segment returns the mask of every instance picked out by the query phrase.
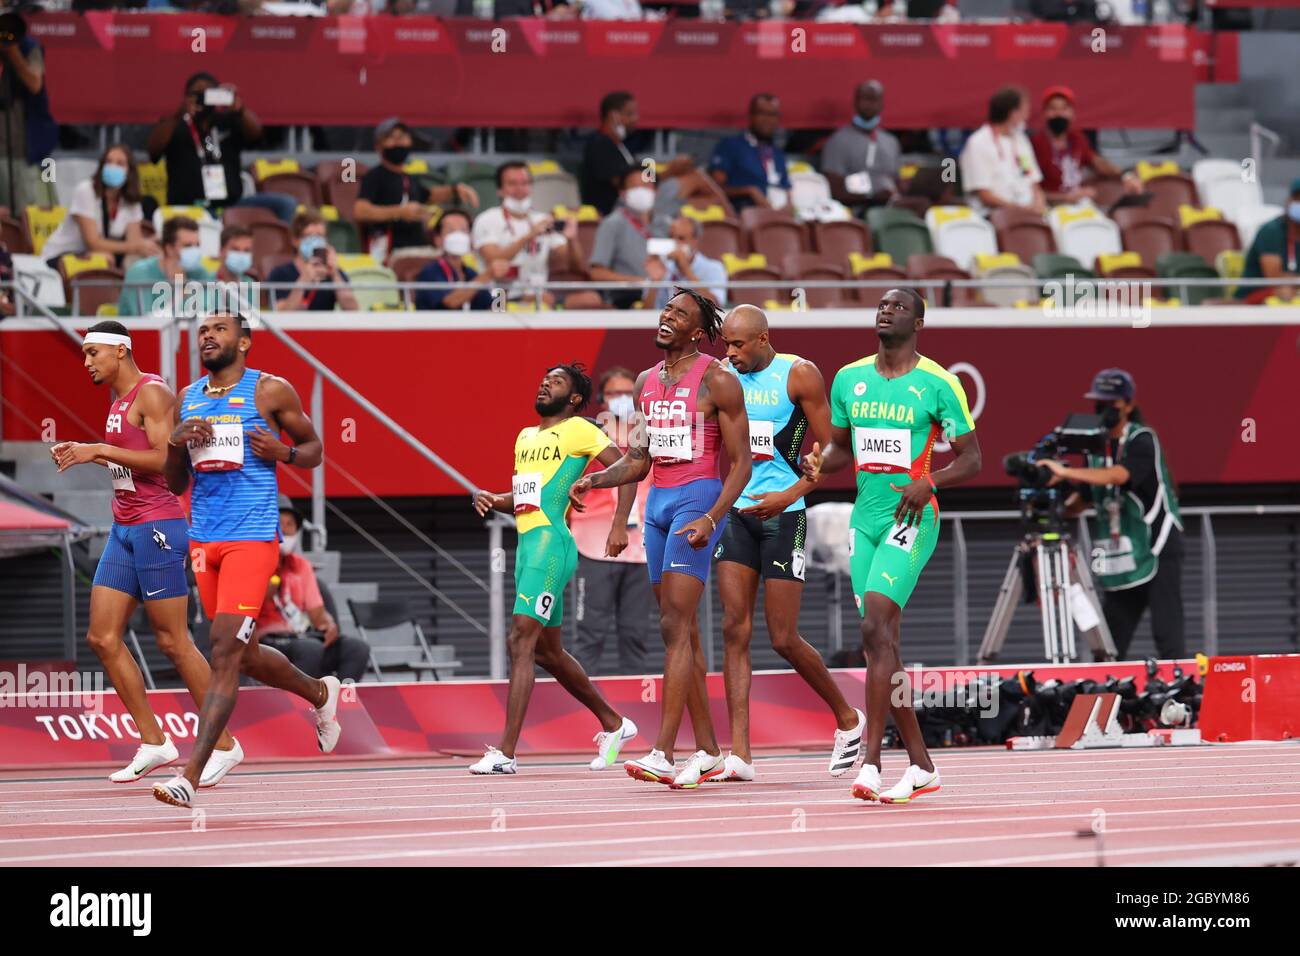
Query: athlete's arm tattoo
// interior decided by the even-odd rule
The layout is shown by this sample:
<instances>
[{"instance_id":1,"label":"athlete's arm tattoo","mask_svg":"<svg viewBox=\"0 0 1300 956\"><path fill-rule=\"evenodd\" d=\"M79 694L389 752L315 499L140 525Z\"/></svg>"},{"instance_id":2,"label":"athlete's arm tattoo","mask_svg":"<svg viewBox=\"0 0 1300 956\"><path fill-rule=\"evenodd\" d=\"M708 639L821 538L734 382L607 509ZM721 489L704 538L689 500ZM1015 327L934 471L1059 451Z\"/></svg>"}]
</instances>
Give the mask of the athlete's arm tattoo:
<instances>
[{"instance_id":1,"label":"athlete's arm tattoo","mask_svg":"<svg viewBox=\"0 0 1300 956\"><path fill-rule=\"evenodd\" d=\"M808 432L813 442L818 444L823 453L832 444L829 406L823 377L815 364L806 360L797 363L792 367L788 381L789 398L803 411L808 423ZM813 491L818 483L801 474L800 479L781 493L795 500Z\"/></svg>"},{"instance_id":2,"label":"athlete's arm tattoo","mask_svg":"<svg viewBox=\"0 0 1300 956\"><path fill-rule=\"evenodd\" d=\"M974 431L954 438L951 444L956 457L950 464L930 475L935 488L951 487L970 480L978 475L982 467L982 455L976 435Z\"/></svg>"},{"instance_id":3,"label":"athlete's arm tattoo","mask_svg":"<svg viewBox=\"0 0 1300 956\"><path fill-rule=\"evenodd\" d=\"M297 450L293 463L297 467L309 469L319 466L323 458L323 443L317 433L313 424L303 411L300 399L292 385L286 380L277 376L265 375L258 381L258 390L266 390L275 425L288 434Z\"/></svg>"},{"instance_id":4,"label":"athlete's arm tattoo","mask_svg":"<svg viewBox=\"0 0 1300 956\"><path fill-rule=\"evenodd\" d=\"M738 379L716 365L705 374L701 382L701 392L707 383L709 398L714 407L723 444L727 452L731 465L718 498L708 513L716 526L730 510L750 479L752 472L752 459L749 444L749 424L745 407L743 391Z\"/></svg>"},{"instance_id":5,"label":"athlete's arm tattoo","mask_svg":"<svg viewBox=\"0 0 1300 956\"><path fill-rule=\"evenodd\" d=\"M628 482L618 486L617 506L611 523L611 527L626 527L637 493L638 483L634 482ZM621 457L618 447L611 443L601 453L596 460L608 468L617 463Z\"/></svg>"}]
</instances>

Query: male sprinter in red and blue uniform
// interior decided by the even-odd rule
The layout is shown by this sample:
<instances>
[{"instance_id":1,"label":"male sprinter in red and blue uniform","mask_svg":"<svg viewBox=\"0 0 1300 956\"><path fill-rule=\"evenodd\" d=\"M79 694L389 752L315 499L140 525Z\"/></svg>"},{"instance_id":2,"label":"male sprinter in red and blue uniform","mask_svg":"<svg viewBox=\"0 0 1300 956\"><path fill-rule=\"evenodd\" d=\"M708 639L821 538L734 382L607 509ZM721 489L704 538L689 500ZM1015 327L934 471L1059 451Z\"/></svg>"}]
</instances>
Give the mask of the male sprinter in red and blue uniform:
<instances>
[{"instance_id":1,"label":"male sprinter in red and blue uniform","mask_svg":"<svg viewBox=\"0 0 1300 956\"><path fill-rule=\"evenodd\" d=\"M174 400L173 394L161 376L141 372L135 363L129 331L118 321L103 321L91 327L83 339L83 363L95 385L107 385L116 397L110 405L102 443L60 442L50 449L60 473L75 465L93 463L108 467L113 487L113 524L93 580L87 641L98 656L109 679L133 719L142 742L131 762L108 778L115 783L130 783L180 758L176 746L159 725L147 697L140 670L122 638L136 605L144 604L159 647L170 660L200 708L210 680L209 665L189 638L187 622L188 586L185 570L188 534L184 511L162 476ZM205 767L199 786L213 786L224 776L225 758L219 756ZM224 731L216 744L217 754L229 754L237 743Z\"/></svg>"},{"instance_id":2,"label":"male sprinter in red and blue uniform","mask_svg":"<svg viewBox=\"0 0 1300 956\"><path fill-rule=\"evenodd\" d=\"M204 611L212 622L210 631L212 680L202 708L194 751L182 774L153 787L156 799L179 806L190 807L201 770L233 711L241 671L262 683L298 694L316 708L316 731L321 752L332 752L341 732L335 715L341 686L336 677L311 678L293 666L279 650L259 646L253 636L255 621L279 561L277 461L310 470L322 462L322 444L293 387L285 379L246 367L253 332L238 315L220 312L196 321L200 358L209 375L187 387L177 403L164 474L173 493L181 494L191 485L191 558ZM295 444L287 447L275 436L285 431Z\"/></svg>"},{"instance_id":3,"label":"male sprinter in red and blue uniform","mask_svg":"<svg viewBox=\"0 0 1300 956\"><path fill-rule=\"evenodd\" d=\"M707 693L705 661L695 615L708 573L710 557L719 540L731 508L751 477L748 426L742 387L712 356L701 354L698 343L706 336L715 341L721 321L715 304L692 290L679 289L662 310L655 342L666 359L638 376L639 413L633 419L627 452L616 463L573 484L569 494L578 509L587 490L639 482L654 468L643 537L651 583L661 611L661 631L666 650L661 725L656 748L643 758L624 764L631 777L688 789L723 773L726 766L713 730ZM672 754L683 713L688 706L698 748L679 772ZM621 497L613 526L624 526L633 499ZM725 481L720 480L721 445L732 464Z\"/></svg>"}]
</instances>

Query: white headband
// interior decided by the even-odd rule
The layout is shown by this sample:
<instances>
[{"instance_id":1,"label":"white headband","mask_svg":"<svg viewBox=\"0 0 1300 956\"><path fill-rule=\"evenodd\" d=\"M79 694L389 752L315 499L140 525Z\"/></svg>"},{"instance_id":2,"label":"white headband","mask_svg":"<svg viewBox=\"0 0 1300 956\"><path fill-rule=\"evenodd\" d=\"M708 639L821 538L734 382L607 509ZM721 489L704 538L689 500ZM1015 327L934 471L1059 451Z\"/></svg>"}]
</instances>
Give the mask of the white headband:
<instances>
[{"instance_id":1,"label":"white headband","mask_svg":"<svg viewBox=\"0 0 1300 956\"><path fill-rule=\"evenodd\" d=\"M106 332L88 332L83 339L83 345L92 344L100 344L113 346L124 345L128 350L132 349L132 341L129 336Z\"/></svg>"}]
</instances>

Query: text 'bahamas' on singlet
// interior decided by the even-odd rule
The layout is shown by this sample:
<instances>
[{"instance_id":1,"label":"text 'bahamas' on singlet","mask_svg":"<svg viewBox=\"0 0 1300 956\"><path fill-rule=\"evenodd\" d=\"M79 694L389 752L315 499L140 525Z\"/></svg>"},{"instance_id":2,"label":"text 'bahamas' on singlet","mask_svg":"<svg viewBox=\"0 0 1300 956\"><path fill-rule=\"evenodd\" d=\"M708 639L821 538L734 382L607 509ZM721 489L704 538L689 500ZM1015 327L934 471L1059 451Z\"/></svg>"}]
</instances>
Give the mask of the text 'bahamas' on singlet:
<instances>
[{"instance_id":1,"label":"text 'bahamas' on singlet","mask_svg":"<svg viewBox=\"0 0 1300 956\"><path fill-rule=\"evenodd\" d=\"M794 364L802 360L798 355L778 352L765 369L740 374L728 364L723 365L737 377L742 387L749 424L749 439L752 464L751 478L741 495L751 498L763 493L784 491L799 480L798 463L801 445L807 430L807 419L801 408L789 398L789 376ZM806 507L802 496L787 510L796 511ZM736 504L743 507L754 502L742 500Z\"/></svg>"}]
</instances>

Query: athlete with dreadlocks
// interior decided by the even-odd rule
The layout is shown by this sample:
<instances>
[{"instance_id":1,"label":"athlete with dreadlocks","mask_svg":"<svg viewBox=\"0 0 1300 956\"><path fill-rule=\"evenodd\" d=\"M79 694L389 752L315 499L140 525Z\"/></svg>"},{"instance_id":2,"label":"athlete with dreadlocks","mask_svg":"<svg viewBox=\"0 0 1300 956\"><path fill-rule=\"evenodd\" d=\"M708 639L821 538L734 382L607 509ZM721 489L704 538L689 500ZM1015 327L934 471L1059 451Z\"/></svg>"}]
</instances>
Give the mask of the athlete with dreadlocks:
<instances>
[{"instance_id":1,"label":"athlete with dreadlocks","mask_svg":"<svg viewBox=\"0 0 1300 956\"><path fill-rule=\"evenodd\" d=\"M665 353L664 360L639 375L635 389L640 405L632 423L627 452L615 464L575 482L569 493L576 508L589 488L632 488L653 469L652 487L647 500L644 542L651 583L660 608L665 655L661 725L656 747L644 758L627 762L624 769L635 778L689 789L724 772L725 766L712 726L707 695L705 662L695 614L706 581L711 553L719 541L728 513L751 477L747 416L741 384L712 357L699 352L701 339L715 340L720 330L720 315L712 302L690 289L678 289L662 310L655 342ZM683 711L689 706L697 750L678 771L673 753ZM621 494L613 525L625 524L634 496ZM724 483L720 478L720 445L725 447L731 466Z\"/></svg>"},{"instance_id":2,"label":"athlete with dreadlocks","mask_svg":"<svg viewBox=\"0 0 1300 956\"><path fill-rule=\"evenodd\" d=\"M563 594L577 567L577 548L566 523L570 487L593 459L608 467L620 459L620 451L603 430L579 414L591 398L592 381L582 366L576 364L552 366L543 378L534 401L539 424L522 429L515 442L512 492L505 494L476 491L472 505L482 517L492 510L515 514L518 536L515 566L516 598L508 641L511 669L505 728L498 748L489 746L484 756L468 769L474 774L516 774L516 748L533 688L535 664L541 666L598 718L603 730L595 736L598 754L589 765L595 771L614 764L623 743L637 734L635 724L614 711L579 664L561 645ZM620 488L616 526L624 529L636 492L635 483ZM615 557L625 544L625 540L607 545Z\"/></svg>"}]
</instances>

